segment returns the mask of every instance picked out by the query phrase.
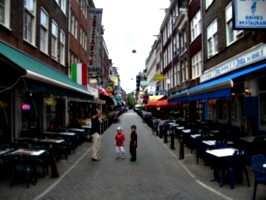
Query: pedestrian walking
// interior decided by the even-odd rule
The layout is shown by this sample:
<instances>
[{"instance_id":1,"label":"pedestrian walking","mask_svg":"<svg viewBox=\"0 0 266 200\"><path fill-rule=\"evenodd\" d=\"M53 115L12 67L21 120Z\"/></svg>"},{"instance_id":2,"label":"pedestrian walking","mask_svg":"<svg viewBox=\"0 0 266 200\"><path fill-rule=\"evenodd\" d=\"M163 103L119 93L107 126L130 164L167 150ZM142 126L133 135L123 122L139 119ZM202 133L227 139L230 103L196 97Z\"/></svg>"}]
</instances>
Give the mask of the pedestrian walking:
<instances>
[{"instance_id":1,"label":"pedestrian walking","mask_svg":"<svg viewBox=\"0 0 266 200\"><path fill-rule=\"evenodd\" d=\"M136 125L132 125L131 128L131 134L130 138L131 136L130 145L130 151L131 157L130 161L136 161L136 157L137 141L137 136L136 129Z\"/></svg>"},{"instance_id":2,"label":"pedestrian walking","mask_svg":"<svg viewBox=\"0 0 266 200\"><path fill-rule=\"evenodd\" d=\"M92 115L92 122L91 120L92 128L92 141L93 139L92 144L92 161L98 161L102 158L100 158L98 153L100 146L100 126L101 128L100 123L99 117L100 115L100 111L96 111L96 113L93 117Z\"/></svg>"},{"instance_id":3,"label":"pedestrian walking","mask_svg":"<svg viewBox=\"0 0 266 200\"><path fill-rule=\"evenodd\" d=\"M120 156L120 153L122 153L122 159L125 159L125 151L124 146L126 138L125 137L124 133L122 132L122 128L120 125L117 129L117 132L114 139L114 144L116 147L116 158L117 160Z\"/></svg>"}]
</instances>

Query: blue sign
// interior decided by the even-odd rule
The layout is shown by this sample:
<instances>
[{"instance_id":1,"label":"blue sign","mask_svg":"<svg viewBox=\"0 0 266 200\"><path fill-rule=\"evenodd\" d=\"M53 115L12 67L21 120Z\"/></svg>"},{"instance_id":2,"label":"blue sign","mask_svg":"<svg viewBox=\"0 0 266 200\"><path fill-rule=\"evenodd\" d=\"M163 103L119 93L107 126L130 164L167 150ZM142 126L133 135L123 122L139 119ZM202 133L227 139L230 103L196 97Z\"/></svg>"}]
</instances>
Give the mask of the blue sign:
<instances>
[{"instance_id":1,"label":"blue sign","mask_svg":"<svg viewBox=\"0 0 266 200\"><path fill-rule=\"evenodd\" d=\"M167 90L156 90L156 93L159 94L168 94Z\"/></svg>"}]
</instances>

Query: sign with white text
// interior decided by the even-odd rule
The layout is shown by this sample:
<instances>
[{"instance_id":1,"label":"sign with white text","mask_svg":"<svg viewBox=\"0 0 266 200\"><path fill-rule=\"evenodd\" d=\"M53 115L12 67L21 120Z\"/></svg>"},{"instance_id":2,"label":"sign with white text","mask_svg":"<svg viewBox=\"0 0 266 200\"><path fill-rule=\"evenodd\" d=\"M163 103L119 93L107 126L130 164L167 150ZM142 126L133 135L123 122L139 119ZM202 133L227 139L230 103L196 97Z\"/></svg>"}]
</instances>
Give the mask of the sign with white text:
<instances>
[{"instance_id":1,"label":"sign with white text","mask_svg":"<svg viewBox=\"0 0 266 200\"><path fill-rule=\"evenodd\" d=\"M234 0L233 6L234 16L234 25L235 29L265 29L266 27L266 0Z\"/></svg>"},{"instance_id":2,"label":"sign with white text","mask_svg":"<svg viewBox=\"0 0 266 200\"><path fill-rule=\"evenodd\" d=\"M234 58L227 61L209 70L200 76L200 81L201 83L212 79L225 74L232 71L251 64L257 62L266 58L266 45L261 45L259 46L251 49L246 52L243 53Z\"/></svg>"}]
</instances>

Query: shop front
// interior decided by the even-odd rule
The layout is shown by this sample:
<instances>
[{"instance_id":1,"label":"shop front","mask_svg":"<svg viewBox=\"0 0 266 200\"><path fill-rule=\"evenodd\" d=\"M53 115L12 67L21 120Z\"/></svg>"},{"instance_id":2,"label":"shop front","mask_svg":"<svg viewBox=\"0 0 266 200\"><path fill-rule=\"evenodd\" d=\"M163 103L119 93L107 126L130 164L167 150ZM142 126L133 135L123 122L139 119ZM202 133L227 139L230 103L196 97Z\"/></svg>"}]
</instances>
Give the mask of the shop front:
<instances>
[{"instance_id":1,"label":"shop front","mask_svg":"<svg viewBox=\"0 0 266 200\"><path fill-rule=\"evenodd\" d=\"M172 103L175 102L188 102L189 108L189 116L190 120L207 120L216 121L223 124L228 124L240 127L241 129L249 134L256 134L257 131L262 130L266 130L266 126L264 125L265 107L265 87L263 81L266 77L266 64L260 61L260 62L247 66L240 66L239 59L244 63L243 59L251 59L252 52L256 51L256 49L245 54L228 61L214 68L203 74L200 78L202 83L201 84L186 91L173 95L168 98L168 102Z\"/></svg>"},{"instance_id":2,"label":"shop front","mask_svg":"<svg viewBox=\"0 0 266 200\"><path fill-rule=\"evenodd\" d=\"M1 83L0 104L1 110L0 135L2 135L2 141L6 142L10 142L21 136L37 136L41 131L67 126L69 122L68 118L69 112L67 101L70 98L80 99L84 101L94 101L93 95L82 86L76 83L64 74L13 48L3 43L0 43L0 68L3 73L1 73Z\"/></svg>"}]
</instances>

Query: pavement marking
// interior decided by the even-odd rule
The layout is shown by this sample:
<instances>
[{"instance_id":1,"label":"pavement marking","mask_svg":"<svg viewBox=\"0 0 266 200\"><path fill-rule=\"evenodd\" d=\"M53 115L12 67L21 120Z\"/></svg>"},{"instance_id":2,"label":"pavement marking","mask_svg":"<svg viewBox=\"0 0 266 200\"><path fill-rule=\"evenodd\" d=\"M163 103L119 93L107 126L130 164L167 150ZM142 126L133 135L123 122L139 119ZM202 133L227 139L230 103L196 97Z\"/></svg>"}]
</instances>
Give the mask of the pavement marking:
<instances>
[{"instance_id":1,"label":"pavement marking","mask_svg":"<svg viewBox=\"0 0 266 200\"><path fill-rule=\"evenodd\" d=\"M88 154L92 147L90 147L75 163L61 176L50 186L43 192L38 196L33 200L37 200L41 198L49 192L62 181L63 178L68 175L68 174L82 159Z\"/></svg>"},{"instance_id":2,"label":"pavement marking","mask_svg":"<svg viewBox=\"0 0 266 200\"><path fill-rule=\"evenodd\" d=\"M196 182L210 191L223 198L227 200L233 200L233 199L227 196L212 188L200 181L201 180L196 179L196 178L188 168L179 160L178 161L179 163L183 168ZM165 148L167 148L172 155L177 159L178 159L177 157L169 148L165 143L163 143ZM159 139L158 137L157 139L161 141L160 137Z\"/></svg>"}]
</instances>

